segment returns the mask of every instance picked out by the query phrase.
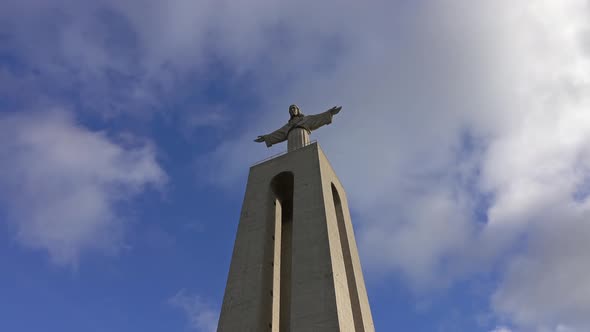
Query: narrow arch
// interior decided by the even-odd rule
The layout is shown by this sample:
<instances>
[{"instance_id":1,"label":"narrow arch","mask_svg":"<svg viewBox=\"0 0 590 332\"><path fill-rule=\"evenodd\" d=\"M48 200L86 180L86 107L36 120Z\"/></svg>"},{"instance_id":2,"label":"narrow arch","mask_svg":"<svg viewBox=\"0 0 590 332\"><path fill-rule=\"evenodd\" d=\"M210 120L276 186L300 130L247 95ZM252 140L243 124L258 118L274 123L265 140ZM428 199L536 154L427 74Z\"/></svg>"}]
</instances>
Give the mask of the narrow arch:
<instances>
[{"instance_id":1,"label":"narrow arch","mask_svg":"<svg viewBox=\"0 0 590 332\"><path fill-rule=\"evenodd\" d=\"M294 176L292 172L281 172L272 179L271 184L271 188L275 196L279 201L283 208L283 214L288 214L292 216L292 202L293 198Z\"/></svg>"},{"instance_id":2,"label":"narrow arch","mask_svg":"<svg viewBox=\"0 0 590 332\"><path fill-rule=\"evenodd\" d=\"M352 262L351 251L349 240L349 235L347 231L344 217L344 213L340 196L334 184L332 182L331 185L332 193L338 228L340 243L342 250L350 301L355 329L356 332L364 331L364 327L356 279Z\"/></svg>"},{"instance_id":3,"label":"narrow arch","mask_svg":"<svg viewBox=\"0 0 590 332\"><path fill-rule=\"evenodd\" d=\"M276 205L275 226L279 231L274 233L279 237L274 241L281 241L275 244L275 249L281 253L275 256L280 258L278 261L279 266L276 267L274 281L279 283L278 287L273 287L280 292L274 296L279 296L277 309L279 314L279 327L278 331L285 332L290 332L291 291L292 251L293 200L294 190L294 176L292 172L282 172L275 176L271 182L271 188L274 195L274 200Z\"/></svg>"}]
</instances>

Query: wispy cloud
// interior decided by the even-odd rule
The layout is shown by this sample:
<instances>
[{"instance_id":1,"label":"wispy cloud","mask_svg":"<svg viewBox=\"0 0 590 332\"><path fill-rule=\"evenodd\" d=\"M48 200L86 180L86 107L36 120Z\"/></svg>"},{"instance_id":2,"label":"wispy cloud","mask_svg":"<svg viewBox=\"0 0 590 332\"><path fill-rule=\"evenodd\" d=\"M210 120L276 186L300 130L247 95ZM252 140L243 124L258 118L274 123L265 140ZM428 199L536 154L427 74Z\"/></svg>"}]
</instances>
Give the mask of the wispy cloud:
<instances>
[{"instance_id":1,"label":"wispy cloud","mask_svg":"<svg viewBox=\"0 0 590 332\"><path fill-rule=\"evenodd\" d=\"M94 132L76 123L72 115L62 110L42 113L6 114L0 117L0 204L9 213L11 223L16 229L18 242L27 247L47 251L52 261L62 265L76 265L81 255L95 251L109 253L115 253L122 245L126 221L117 208L118 205L131 199L149 186L161 186L166 180L166 175L156 161L154 149L149 145L126 147L119 144L100 132Z\"/></svg>"},{"instance_id":2,"label":"wispy cloud","mask_svg":"<svg viewBox=\"0 0 590 332\"><path fill-rule=\"evenodd\" d=\"M498 327L490 331L491 332L513 332L510 328L501 326L502 327Z\"/></svg>"},{"instance_id":3,"label":"wispy cloud","mask_svg":"<svg viewBox=\"0 0 590 332\"><path fill-rule=\"evenodd\" d=\"M196 331L203 332L213 332L217 329L218 312L212 309L211 305L207 304L200 296L190 294L184 289L182 289L169 299L168 302L171 306L181 309L185 315L189 323L189 326Z\"/></svg>"}]
</instances>

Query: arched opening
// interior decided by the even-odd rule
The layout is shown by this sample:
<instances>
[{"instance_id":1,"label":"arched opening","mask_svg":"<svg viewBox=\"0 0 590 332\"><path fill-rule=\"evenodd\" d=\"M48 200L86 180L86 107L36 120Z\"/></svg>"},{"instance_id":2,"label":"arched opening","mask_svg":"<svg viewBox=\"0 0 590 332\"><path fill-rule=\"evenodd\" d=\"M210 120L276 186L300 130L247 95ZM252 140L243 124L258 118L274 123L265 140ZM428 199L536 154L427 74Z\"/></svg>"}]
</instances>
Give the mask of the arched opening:
<instances>
[{"instance_id":1,"label":"arched opening","mask_svg":"<svg viewBox=\"0 0 590 332\"><path fill-rule=\"evenodd\" d=\"M276 210L275 225L280 231L274 234L280 234L280 238L274 239L281 242L275 244L275 250L280 250L280 258L279 265L274 271L279 275L272 278L275 282L279 281L279 287L274 287L281 291L277 295L279 298L279 331L284 332L288 332L290 328L291 290L292 241L293 198L294 188L294 177L292 172L282 172L273 178L271 182L271 188L274 195Z\"/></svg>"},{"instance_id":2,"label":"arched opening","mask_svg":"<svg viewBox=\"0 0 590 332\"><path fill-rule=\"evenodd\" d=\"M331 186L338 228L338 230L345 268L351 306L355 328L355 331L364 331L364 325L363 323L359 296L352 261L351 252L348 234L345 223L343 209L341 200L337 190L332 182Z\"/></svg>"}]
</instances>

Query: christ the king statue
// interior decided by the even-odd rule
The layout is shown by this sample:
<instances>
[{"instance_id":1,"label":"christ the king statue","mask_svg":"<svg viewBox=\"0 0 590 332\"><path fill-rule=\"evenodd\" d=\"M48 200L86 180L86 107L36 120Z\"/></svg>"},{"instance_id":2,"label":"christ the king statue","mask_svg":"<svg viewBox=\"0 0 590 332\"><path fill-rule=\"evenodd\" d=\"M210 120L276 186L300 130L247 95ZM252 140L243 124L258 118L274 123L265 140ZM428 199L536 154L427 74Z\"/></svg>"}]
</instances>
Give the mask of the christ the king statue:
<instances>
[{"instance_id":1,"label":"christ the king statue","mask_svg":"<svg viewBox=\"0 0 590 332\"><path fill-rule=\"evenodd\" d=\"M258 142L265 142L268 147L281 142L288 140L288 151L292 151L309 144L309 134L313 131L324 125L329 125L332 121L332 117L340 112L342 106L335 106L328 110L319 114L305 116L300 110L298 106L293 104L289 106L290 120L285 125L270 134L259 136L253 141Z\"/></svg>"}]
</instances>

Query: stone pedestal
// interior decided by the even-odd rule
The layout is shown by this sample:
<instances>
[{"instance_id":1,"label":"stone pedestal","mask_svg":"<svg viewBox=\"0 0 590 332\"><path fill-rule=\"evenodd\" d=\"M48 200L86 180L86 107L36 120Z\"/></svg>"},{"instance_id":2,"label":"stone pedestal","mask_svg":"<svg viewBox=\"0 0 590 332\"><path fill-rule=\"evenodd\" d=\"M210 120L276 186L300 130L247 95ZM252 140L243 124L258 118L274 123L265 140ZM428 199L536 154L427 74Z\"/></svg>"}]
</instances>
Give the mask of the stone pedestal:
<instances>
[{"instance_id":1,"label":"stone pedestal","mask_svg":"<svg viewBox=\"0 0 590 332\"><path fill-rule=\"evenodd\" d=\"M331 166L316 142L252 167L249 175L217 332L259 332L264 331L285 332L340 331L373 332L374 328L345 193Z\"/></svg>"}]
</instances>

